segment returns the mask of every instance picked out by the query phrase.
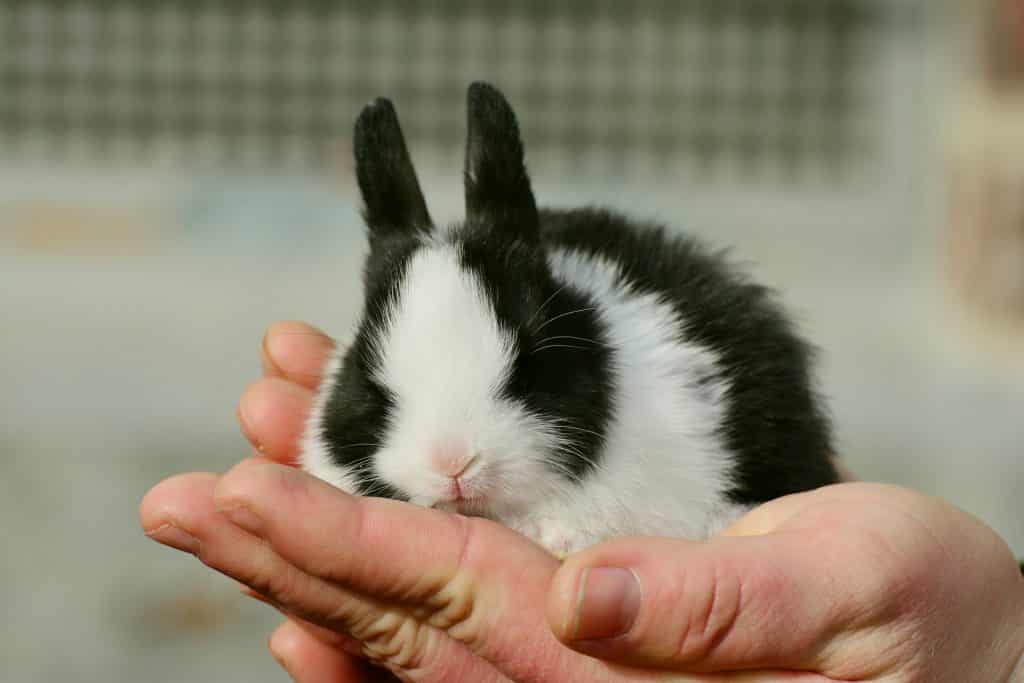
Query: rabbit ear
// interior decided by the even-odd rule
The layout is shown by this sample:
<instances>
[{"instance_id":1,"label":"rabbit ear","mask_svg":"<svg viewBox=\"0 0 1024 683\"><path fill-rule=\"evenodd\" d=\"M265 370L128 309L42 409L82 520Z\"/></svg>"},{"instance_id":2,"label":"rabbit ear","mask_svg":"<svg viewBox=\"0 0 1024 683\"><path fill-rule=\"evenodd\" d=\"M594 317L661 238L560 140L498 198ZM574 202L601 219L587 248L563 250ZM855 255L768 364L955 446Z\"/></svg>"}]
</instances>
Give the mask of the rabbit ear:
<instances>
[{"instance_id":1,"label":"rabbit ear","mask_svg":"<svg viewBox=\"0 0 1024 683\"><path fill-rule=\"evenodd\" d=\"M404 139L394 107L388 99L378 98L363 109L355 124L354 139L357 178L365 206L364 216L372 237L404 234L409 235L430 233L432 223Z\"/></svg>"},{"instance_id":2,"label":"rabbit ear","mask_svg":"<svg viewBox=\"0 0 1024 683\"><path fill-rule=\"evenodd\" d=\"M468 135L465 162L465 197L467 221L483 225L529 241L537 241L539 237L539 217L524 161L523 147L515 114L501 93L490 85L478 82L470 86L467 99L468 121Z\"/></svg>"}]
</instances>

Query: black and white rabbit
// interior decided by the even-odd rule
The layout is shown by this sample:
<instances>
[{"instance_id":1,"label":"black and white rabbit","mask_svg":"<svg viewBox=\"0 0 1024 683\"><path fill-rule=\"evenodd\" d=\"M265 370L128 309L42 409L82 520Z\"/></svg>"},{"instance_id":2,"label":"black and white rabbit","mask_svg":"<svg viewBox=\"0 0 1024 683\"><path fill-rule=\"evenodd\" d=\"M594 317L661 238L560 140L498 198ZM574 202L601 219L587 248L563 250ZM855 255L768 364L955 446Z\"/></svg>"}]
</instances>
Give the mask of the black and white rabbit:
<instances>
[{"instance_id":1,"label":"black and white rabbit","mask_svg":"<svg viewBox=\"0 0 1024 683\"><path fill-rule=\"evenodd\" d=\"M388 497L500 521L561 555L616 535L653 534L699 539L715 533L757 503L838 480L830 455L830 427L810 381L809 351L765 288L753 283L694 241L601 209L539 210L534 201L515 115L500 92L479 82L469 88L464 223L441 228L431 222L392 103L380 98L366 107L355 125L354 148L371 247L364 271L365 309L353 341L330 361L304 436L301 463L306 470L348 492Z\"/></svg>"}]
</instances>

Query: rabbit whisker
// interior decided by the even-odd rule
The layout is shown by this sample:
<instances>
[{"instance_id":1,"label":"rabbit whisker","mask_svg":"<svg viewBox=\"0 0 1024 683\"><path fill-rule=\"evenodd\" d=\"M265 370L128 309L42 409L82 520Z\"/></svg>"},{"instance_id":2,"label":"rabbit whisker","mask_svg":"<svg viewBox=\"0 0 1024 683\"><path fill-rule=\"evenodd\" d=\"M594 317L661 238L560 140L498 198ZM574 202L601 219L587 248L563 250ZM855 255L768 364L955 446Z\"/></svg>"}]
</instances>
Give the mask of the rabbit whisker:
<instances>
[{"instance_id":1,"label":"rabbit whisker","mask_svg":"<svg viewBox=\"0 0 1024 683\"><path fill-rule=\"evenodd\" d=\"M593 311L597 309L596 305L573 310L555 316L547 320L537 328L536 332L538 332L548 325L555 321L568 316L571 315L589 311Z\"/></svg>"}]
</instances>

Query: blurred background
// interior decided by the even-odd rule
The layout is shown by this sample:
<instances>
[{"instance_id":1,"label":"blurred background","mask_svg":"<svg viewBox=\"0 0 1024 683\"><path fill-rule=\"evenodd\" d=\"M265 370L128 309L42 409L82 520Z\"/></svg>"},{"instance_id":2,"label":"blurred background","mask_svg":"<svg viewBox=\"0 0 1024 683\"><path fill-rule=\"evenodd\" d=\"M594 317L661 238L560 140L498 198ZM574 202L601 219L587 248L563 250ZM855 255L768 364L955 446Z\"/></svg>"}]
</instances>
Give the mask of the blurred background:
<instances>
[{"instance_id":1,"label":"blurred background","mask_svg":"<svg viewBox=\"0 0 1024 683\"><path fill-rule=\"evenodd\" d=\"M9 680L284 681L262 644L277 618L191 559L147 541L137 527L136 505L147 488L169 474L196 469L223 470L248 452L233 420L237 395L258 373L258 346L265 326L279 318L304 319L338 335L350 328L359 304L358 273L364 246L350 156L350 131L358 109L377 94L395 101L435 219L460 215L465 88L472 79L491 80L505 91L520 115L536 192L542 204L605 203L666 222L726 247L780 293L821 351L820 377L835 417L842 455L861 478L902 483L945 497L989 522L1024 556L1024 196L1024 2L1017 0L690 0L470 2L65 2L0 0L0 517L4 518L1 572L6 616L0 624L0 680Z\"/></svg>"}]
</instances>

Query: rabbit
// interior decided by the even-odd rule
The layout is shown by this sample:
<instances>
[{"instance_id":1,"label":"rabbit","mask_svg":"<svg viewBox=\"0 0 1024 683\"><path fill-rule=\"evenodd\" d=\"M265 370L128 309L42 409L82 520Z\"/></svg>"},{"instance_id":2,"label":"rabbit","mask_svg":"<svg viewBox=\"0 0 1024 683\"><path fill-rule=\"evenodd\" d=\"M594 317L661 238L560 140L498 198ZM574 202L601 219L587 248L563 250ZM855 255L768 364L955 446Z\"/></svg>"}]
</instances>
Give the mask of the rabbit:
<instances>
[{"instance_id":1,"label":"rabbit","mask_svg":"<svg viewBox=\"0 0 1024 683\"><path fill-rule=\"evenodd\" d=\"M331 357L302 438L300 464L308 472L351 494L385 497L496 521L524 534L559 556L620 535L663 535L698 540L717 533L760 502L837 482L829 418L813 385L811 348L798 336L770 290L756 284L698 241L602 208L538 209L527 173L517 119L503 95L489 84L469 86L464 222L440 228L431 220L392 103L380 97L365 107L354 126L354 152L370 246L363 273L365 306L351 343Z\"/></svg>"}]
</instances>

